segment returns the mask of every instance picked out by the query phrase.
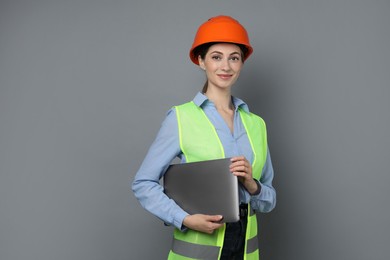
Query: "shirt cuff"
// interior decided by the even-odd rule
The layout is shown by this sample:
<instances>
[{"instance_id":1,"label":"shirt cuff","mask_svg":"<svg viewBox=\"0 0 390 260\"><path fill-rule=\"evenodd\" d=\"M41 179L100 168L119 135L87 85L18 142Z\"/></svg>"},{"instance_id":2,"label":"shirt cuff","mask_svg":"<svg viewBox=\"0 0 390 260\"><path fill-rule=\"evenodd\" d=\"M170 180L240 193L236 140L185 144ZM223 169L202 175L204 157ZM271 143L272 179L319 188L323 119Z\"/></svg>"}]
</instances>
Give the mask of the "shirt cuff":
<instances>
[{"instance_id":1,"label":"shirt cuff","mask_svg":"<svg viewBox=\"0 0 390 260\"><path fill-rule=\"evenodd\" d=\"M251 194L252 196L256 196L260 194L261 190L261 185L258 180L254 179L254 182L255 180L257 187L257 191L256 189L255 193Z\"/></svg>"},{"instance_id":2,"label":"shirt cuff","mask_svg":"<svg viewBox=\"0 0 390 260\"><path fill-rule=\"evenodd\" d=\"M176 216L175 216L173 224L176 228L183 232L187 230L187 227L184 226L183 223L185 217L188 216L188 213L187 213L183 211L183 212L180 213Z\"/></svg>"}]
</instances>

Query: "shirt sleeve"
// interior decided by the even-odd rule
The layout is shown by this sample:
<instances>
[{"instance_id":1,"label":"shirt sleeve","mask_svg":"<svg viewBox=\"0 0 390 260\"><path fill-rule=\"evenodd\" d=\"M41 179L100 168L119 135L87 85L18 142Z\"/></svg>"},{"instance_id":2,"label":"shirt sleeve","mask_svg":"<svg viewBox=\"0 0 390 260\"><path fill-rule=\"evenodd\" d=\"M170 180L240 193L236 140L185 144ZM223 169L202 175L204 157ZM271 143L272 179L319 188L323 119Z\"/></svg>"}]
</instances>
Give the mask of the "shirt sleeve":
<instances>
[{"instance_id":1,"label":"shirt sleeve","mask_svg":"<svg viewBox=\"0 0 390 260\"><path fill-rule=\"evenodd\" d=\"M181 230L183 220L188 214L172 200L166 196L160 183L160 181L172 160L181 153L179 142L175 109L169 110L155 139L148 151L146 156L134 178L132 185L132 189L141 206L169 225L173 225Z\"/></svg>"},{"instance_id":2,"label":"shirt sleeve","mask_svg":"<svg viewBox=\"0 0 390 260\"><path fill-rule=\"evenodd\" d=\"M265 213L269 212L275 208L276 202L276 192L272 184L274 173L270 153L267 147L267 154L266 161L263 168L261 177L259 182L261 189L259 194L251 196L247 193L250 198L249 199L251 206L255 211L259 211Z\"/></svg>"}]
</instances>

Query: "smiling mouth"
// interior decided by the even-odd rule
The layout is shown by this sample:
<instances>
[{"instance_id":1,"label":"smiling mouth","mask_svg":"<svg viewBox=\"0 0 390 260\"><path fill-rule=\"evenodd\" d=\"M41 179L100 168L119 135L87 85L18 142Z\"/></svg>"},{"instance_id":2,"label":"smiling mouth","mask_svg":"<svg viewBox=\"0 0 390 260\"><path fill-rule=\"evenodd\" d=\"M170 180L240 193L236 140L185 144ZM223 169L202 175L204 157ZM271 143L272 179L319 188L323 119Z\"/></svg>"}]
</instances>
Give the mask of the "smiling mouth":
<instances>
[{"instance_id":1,"label":"smiling mouth","mask_svg":"<svg viewBox=\"0 0 390 260\"><path fill-rule=\"evenodd\" d=\"M230 74L218 74L219 77L223 79L229 79L233 76Z\"/></svg>"}]
</instances>

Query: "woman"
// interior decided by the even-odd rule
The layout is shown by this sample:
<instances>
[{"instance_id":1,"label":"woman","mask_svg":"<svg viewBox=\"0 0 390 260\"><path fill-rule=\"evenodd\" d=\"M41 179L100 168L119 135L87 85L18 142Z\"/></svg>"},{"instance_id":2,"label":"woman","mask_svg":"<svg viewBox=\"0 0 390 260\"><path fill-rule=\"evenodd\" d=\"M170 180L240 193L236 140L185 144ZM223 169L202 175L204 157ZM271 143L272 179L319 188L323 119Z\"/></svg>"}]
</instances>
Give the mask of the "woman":
<instances>
[{"instance_id":1,"label":"woman","mask_svg":"<svg viewBox=\"0 0 390 260\"><path fill-rule=\"evenodd\" d=\"M234 19L228 16L218 16L209 19L199 27L190 52L190 60L205 71L207 79L202 91L198 93L192 101L175 107L169 110L158 134L134 179L132 189L142 206L169 225L175 226L173 244L167 259L259 259L256 211L269 212L275 207L276 194L272 185L273 170L267 144L265 124L261 118L249 112L248 106L241 100L231 96L231 88L238 78L245 61L253 51L245 28ZM230 171L239 178L240 210L240 222L222 224L222 216L197 214L190 215L165 195L159 182L168 166L175 157L179 157L182 162L189 162L231 157Z\"/></svg>"}]
</instances>

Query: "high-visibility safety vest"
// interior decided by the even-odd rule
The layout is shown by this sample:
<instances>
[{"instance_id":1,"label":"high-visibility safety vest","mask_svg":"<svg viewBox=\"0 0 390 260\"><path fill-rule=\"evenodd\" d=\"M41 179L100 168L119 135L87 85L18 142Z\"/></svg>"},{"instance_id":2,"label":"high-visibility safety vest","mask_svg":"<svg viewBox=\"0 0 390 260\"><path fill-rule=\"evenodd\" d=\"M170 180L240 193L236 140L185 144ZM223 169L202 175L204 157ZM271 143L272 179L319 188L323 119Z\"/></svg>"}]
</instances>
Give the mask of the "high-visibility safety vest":
<instances>
[{"instance_id":1,"label":"high-visibility safety vest","mask_svg":"<svg viewBox=\"0 0 390 260\"><path fill-rule=\"evenodd\" d=\"M224 149L213 124L209 120L203 110L191 101L175 107L176 112L181 150L186 158L186 162L191 162L224 158L225 156ZM225 225L212 233L208 234L188 229L185 233L175 228L172 247L167 258L171 260L180 259L219 259L222 250L226 225ZM245 111L240 108L238 110L249 140L253 152L254 158L252 165L253 178L260 180L262 169L266 160L267 146L267 140L265 123L261 118L254 114ZM248 219L247 223L244 260L259 259L259 254L257 232L257 216L248 203Z\"/></svg>"}]
</instances>

